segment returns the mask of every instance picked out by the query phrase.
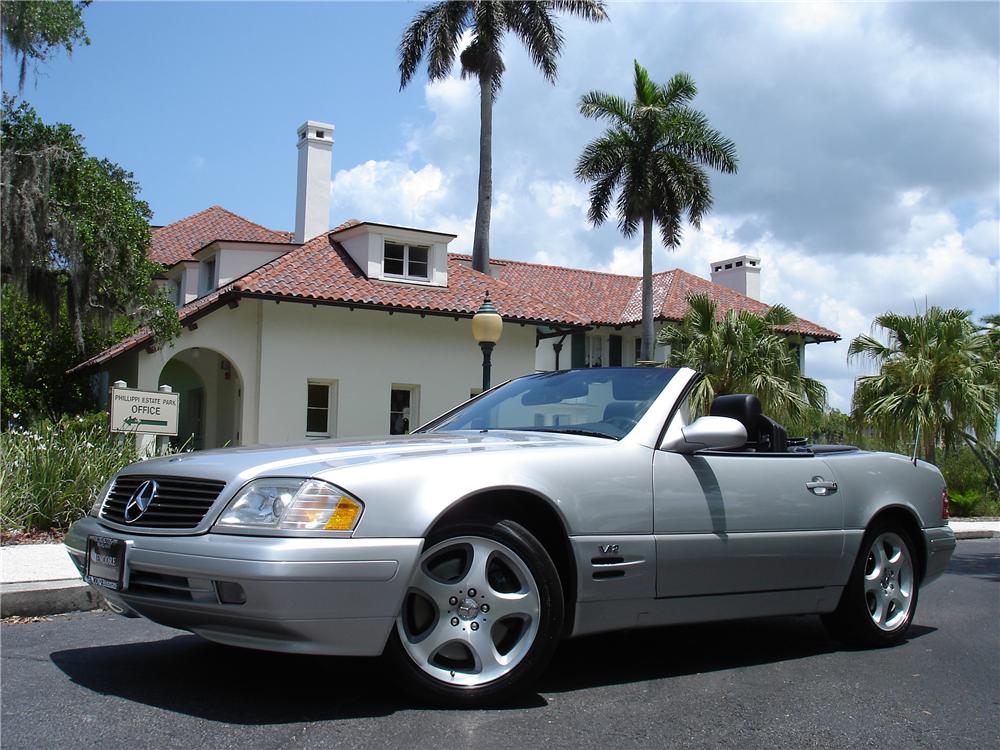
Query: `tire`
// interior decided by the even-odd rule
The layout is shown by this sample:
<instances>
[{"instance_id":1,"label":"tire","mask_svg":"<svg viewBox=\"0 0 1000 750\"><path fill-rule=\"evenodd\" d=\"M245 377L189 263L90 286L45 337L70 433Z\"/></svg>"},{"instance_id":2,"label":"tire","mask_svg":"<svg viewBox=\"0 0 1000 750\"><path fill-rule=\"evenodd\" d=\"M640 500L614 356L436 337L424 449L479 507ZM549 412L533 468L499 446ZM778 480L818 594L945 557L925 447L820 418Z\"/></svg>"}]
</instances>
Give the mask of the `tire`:
<instances>
[{"instance_id":1,"label":"tire","mask_svg":"<svg viewBox=\"0 0 1000 750\"><path fill-rule=\"evenodd\" d=\"M561 636L564 616L562 591L557 570L546 550L525 528L511 521L479 524L463 524L443 529L428 537L387 645L386 654L400 677L402 687L419 699L442 705L466 707L500 704L529 688L549 662Z\"/></svg>"},{"instance_id":2,"label":"tire","mask_svg":"<svg viewBox=\"0 0 1000 750\"><path fill-rule=\"evenodd\" d=\"M823 616L824 624L832 635L849 645L872 648L894 646L903 640L916 612L920 581L919 563L913 541L905 530L892 523L877 523L864 534L859 554L837 608L833 613Z\"/></svg>"}]
</instances>

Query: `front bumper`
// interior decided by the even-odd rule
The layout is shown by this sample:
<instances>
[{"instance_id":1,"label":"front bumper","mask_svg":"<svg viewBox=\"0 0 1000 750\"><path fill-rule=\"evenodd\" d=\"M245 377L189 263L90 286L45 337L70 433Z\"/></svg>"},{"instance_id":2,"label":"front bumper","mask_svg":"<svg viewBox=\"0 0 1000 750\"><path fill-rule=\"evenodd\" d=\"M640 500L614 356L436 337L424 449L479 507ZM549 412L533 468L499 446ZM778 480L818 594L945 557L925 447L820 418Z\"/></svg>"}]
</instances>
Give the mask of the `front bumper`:
<instances>
[{"instance_id":1,"label":"front bumper","mask_svg":"<svg viewBox=\"0 0 1000 750\"><path fill-rule=\"evenodd\" d=\"M192 536L150 536L110 530L89 516L73 525L65 539L66 550L83 574L88 536L95 535L125 540L124 583L120 592L99 588L112 607L124 614L141 615L160 624L189 631L224 644L287 652L367 656L381 653L394 622L421 549L422 539L279 538L208 534Z\"/></svg>"},{"instance_id":2,"label":"front bumper","mask_svg":"<svg viewBox=\"0 0 1000 750\"><path fill-rule=\"evenodd\" d=\"M956 538L952 529L948 525L937 527L925 528L923 532L926 548L926 561L925 572L922 583L925 585L942 575L946 570L956 546Z\"/></svg>"}]
</instances>

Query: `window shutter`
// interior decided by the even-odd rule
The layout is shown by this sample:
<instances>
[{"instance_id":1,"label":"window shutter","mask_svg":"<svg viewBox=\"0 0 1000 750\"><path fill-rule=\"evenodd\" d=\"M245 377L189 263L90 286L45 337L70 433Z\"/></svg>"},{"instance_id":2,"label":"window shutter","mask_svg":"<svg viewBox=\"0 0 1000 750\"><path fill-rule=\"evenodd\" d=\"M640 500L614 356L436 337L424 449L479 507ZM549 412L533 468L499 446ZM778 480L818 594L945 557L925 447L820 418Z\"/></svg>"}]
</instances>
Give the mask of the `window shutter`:
<instances>
[{"instance_id":1,"label":"window shutter","mask_svg":"<svg viewBox=\"0 0 1000 750\"><path fill-rule=\"evenodd\" d=\"M612 335L609 336L609 360L608 365L614 367L618 367L622 366L622 337L619 335Z\"/></svg>"}]
</instances>

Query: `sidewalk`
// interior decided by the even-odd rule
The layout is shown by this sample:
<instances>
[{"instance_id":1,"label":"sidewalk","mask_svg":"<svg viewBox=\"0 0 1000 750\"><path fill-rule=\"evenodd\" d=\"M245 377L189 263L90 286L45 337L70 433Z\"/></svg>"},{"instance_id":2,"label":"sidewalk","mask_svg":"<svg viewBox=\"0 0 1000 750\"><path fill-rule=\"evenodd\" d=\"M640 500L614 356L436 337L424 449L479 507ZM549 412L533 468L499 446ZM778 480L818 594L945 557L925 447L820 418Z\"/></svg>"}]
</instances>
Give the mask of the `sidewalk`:
<instances>
[{"instance_id":1,"label":"sidewalk","mask_svg":"<svg viewBox=\"0 0 1000 750\"><path fill-rule=\"evenodd\" d=\"M0 547L0 616L42 616L80 610L91 610L101 606L101 598L91 587L84 583L62 544L32 544ZM1000 521L968 521L951 520L950 525L958 539L1000 538Z\"/></svg>"},{"instance_id":2,"label":"sidewalk","mask_svg":"<svg viewBox=\"0 0 1000 750\"><path fill-rule=\"evenodd\" d=\"M80 610L91 610L100 606L101 600L98 594L84 582L62 544L28 544L0 547L0 616L42 616Z\"/></svg>"}]
</instances>

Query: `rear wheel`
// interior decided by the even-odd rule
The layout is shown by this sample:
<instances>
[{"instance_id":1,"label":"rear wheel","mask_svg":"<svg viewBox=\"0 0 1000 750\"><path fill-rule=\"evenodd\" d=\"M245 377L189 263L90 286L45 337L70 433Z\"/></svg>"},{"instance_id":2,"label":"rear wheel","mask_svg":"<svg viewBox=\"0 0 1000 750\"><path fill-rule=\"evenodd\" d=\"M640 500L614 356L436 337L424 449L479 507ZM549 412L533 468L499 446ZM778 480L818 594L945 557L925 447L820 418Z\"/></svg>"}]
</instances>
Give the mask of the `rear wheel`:
<instances>
[{"instance_id":1,"label":"rear wheel","mask_svg":"<svg viewBox=\"0 0 1000 750\"><path fill-rule=\"evenodd\" d=\"M836 610L822 619L833 635L852 645L874 647L895 645L904 638L915 613L919 589L919 572L914 543L903 529L890 524L879 524L871 528L864 536L860 553Z\"/></svg>"},{"instance_id":2,"label":"rear wheel","mask_svg":"<svg viewBox=\"0 0 1000 750\"><path fill-rule=\"evenodd\" d=\"M406 687L418 697L452 705L479 705L501 701L528 687L547 664L557 644L563 621L562 595L557 571L545 549L526 529L508 520L489 524L468 524L445 529L429 538L411 581L387 649Z\"/></svg>"}]
</instances>

